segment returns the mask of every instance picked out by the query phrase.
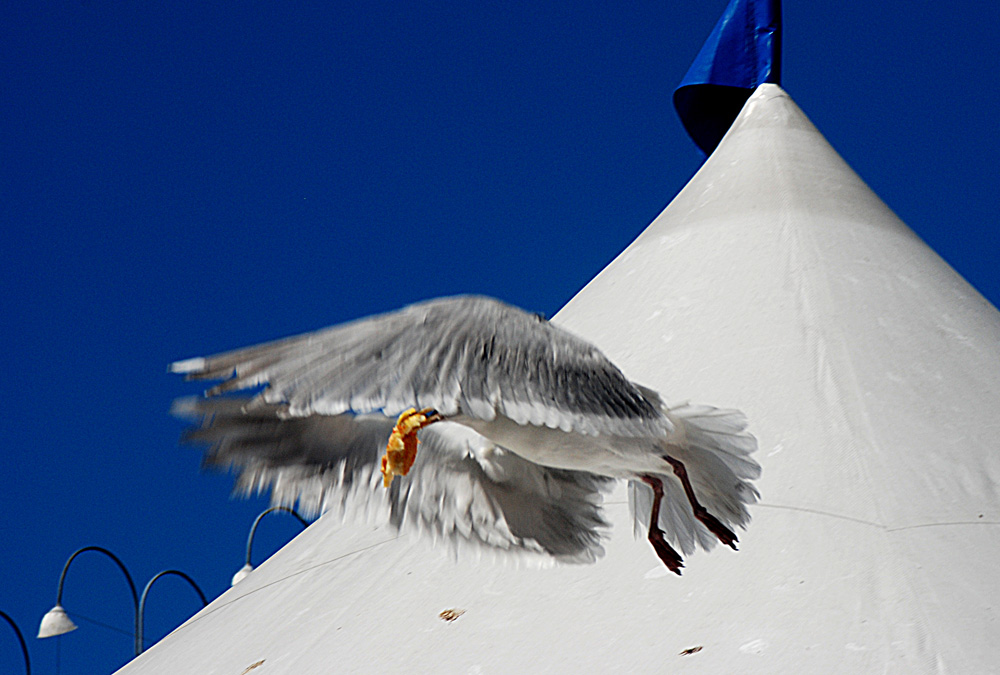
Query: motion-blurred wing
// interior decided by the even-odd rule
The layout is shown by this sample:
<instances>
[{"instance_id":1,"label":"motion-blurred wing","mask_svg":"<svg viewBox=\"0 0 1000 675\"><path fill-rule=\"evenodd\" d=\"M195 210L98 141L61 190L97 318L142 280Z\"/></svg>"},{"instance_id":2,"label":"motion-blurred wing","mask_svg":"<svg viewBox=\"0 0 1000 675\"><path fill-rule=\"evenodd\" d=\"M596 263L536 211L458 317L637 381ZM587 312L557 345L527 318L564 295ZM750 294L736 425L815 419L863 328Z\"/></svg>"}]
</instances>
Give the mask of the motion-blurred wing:
<instances>
[{"instance_id":1,"label":"motion-blurred wing","mask_svg":"<svg viewBox=\"0 0 1000 675\"><path fill-rule=\"evenodd\" d=\"M542 552L566 561L583 562L595 560L602 552L600 538L606 524L600 514L601 492L611 482L587 473L550 469L534 464L490 444L486 439L458 424L440 422L421 431L417 461L407 476L395 480L389 490L382 487L379 461L395 420L379 414L290 417L281 405L248 405L249 399L223 398L215 399L181 399L174 405L174 412L199 424L184 435L188 442L207 444L206 465L236 467L239 489L250 491L272 490L273 501L313 512L330 511L344 514L389 512L389 521L400 530L423 531L460 543L469 542L511 552Z\"/></svg>"},{"instance_id":2,"label":"motion-blurred wing","mask_svg":"<svg viewBox=\"0 0 1000 675\"><path fill-rule=\"evenodd\" d=\"M352 322L320 331L210 357L191 359L173 364L170 370L186 374L189 379L225 379L206 393L210 396L267 384L258 397L261 403L286 405L287 414L294 416L381 412L392 417L410 407L430 407L447 416L459 413L487 421L501 413L517 422L593 435L600 433L630 436L663 436L671 427L652 402L593 346L537 316L488 298L464 296L424 302L395 312Z\"/></svg>"}]
</instances>

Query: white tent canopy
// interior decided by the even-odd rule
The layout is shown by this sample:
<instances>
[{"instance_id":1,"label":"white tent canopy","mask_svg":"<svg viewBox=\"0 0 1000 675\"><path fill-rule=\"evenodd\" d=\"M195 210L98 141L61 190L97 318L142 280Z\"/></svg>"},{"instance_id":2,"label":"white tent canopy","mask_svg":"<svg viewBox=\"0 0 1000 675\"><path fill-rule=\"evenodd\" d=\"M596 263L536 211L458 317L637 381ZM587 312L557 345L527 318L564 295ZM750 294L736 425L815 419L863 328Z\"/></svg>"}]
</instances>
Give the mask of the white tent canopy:
<instances>
[{"instance_id":1,"label":"white tent canopy","mask_svg":"<svg viewBox=\"0 0 1000 675\"><path fill-rule=\"evenodd\" d=\"M693 401L744 410L760 443L761 499L738 553L722 548L689 556L683 578L668 573L643 538L633 539L623 486L605 506L613 527L605 558L593 565L531 569L464 554L455 559L427 542L397 536L386 526L319 520L248 577L121 671L130 675L182 672L237 675L260 661L260 673L377 672L738 672L975 673L992 671L1000 659L1000 587L994 575L1000 552L1000 314L894 215L847 166L780 87L763 84L699 173L647 229L560 312L554 320L595 343L632 378L661 392L669 402ZM440 618L441 610L456 610L452 622Z\"/></svg>"}]
</instances>

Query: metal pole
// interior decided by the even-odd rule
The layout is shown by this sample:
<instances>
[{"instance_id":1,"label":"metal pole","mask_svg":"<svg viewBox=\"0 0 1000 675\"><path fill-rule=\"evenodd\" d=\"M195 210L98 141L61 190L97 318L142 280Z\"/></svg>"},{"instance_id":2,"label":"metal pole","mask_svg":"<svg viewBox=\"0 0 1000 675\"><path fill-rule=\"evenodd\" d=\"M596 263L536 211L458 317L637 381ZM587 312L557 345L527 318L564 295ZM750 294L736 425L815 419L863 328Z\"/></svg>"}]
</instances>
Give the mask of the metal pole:
<instances>
[{"instance_id":1,"label":"metal pole","mask_svg":"<svg viewBox=\"0 0 1000 675\"><path fill-rule=\"evenodd\" d=\"M137 615L137 656L141 653L144 647L143 642L143 634L144 612L146 600L149 592L154 582L160 578L167 575L175 575L185 579L198 594L205 607L208 603L205 595L191 577L183 572L171 569L159 572L148 582L144 589L138 606Z\"/></svg>"},{"instance_id":2,"label":"metal pole","mask_svg":"<svg viewBox=\"0 0 1000 675\"><path fill-rule=\"evenodd\" d=\"M294 510L288 507L282 506L276 506L268 509L257 516L251 528L248 538L246 550L246 564L251 566L251 557L252 547L256 530L261 520L270 513L277 511L284 511L294 516L304 527L308 527L309 523L304 519Z\"/></svg>"},{"instance_id":3,"label":"metal pole","mask_svg":"<svg viewBox=\"0 0 1000 675\"><path fill-rule=\"evenodd\" d=\"M22 633L17 625L11 617L6 613L0 610L0 617L4 618L11 626L14 630L20 643L25 663L26 671L27 675L31 673L30 661L27 646Z\"/></svg>"}]
</instances>

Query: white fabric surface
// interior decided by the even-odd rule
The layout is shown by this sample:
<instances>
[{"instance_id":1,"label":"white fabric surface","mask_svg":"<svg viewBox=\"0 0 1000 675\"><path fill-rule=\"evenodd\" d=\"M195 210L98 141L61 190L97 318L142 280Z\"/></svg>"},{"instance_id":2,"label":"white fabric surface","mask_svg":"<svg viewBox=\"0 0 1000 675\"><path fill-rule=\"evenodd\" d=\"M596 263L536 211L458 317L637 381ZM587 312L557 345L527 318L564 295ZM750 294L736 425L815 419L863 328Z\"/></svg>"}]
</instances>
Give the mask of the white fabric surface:
<instances>
[{"instance_id":1,"label":"white fabric surface","mask_svg":"<svg viewBox=\"0 0 1000 675\"><path fill-rule=\"evenodd\" d=\"M377 672L994 673L1000 658L996 562L1000 557L1000 314L887 209L848 167L779 87L765 84L753 96L715 154L651 226L554 318L600 347L631 378L670 395L744 410L760 443L761 497L738 553L719 548L692 556L682 578L669 574L643 541L632 538L623 486L606 509L614 529L605 557L593 565L519 569L488 557L451 559L427 544L395 536L386 528L316 523L240 583L121 671L130 675L168 673L237 674L260 660L259 673ZM447 608L465 611L450 623L437 616Z\"/></svg>"}]
</instances>

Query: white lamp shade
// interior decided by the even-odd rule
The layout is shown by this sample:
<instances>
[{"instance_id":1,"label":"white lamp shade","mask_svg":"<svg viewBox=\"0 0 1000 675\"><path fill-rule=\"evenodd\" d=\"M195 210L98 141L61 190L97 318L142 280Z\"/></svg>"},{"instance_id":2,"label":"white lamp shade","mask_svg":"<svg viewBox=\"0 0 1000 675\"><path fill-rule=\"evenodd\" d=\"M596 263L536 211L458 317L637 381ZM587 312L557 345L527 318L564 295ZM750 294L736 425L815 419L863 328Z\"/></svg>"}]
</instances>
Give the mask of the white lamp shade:
<instances>
[{"instance_id":1,"label":"white lamp shade","mask_svg":"<svg viewBox=\"0 0 1000 675\"><path fill-rule=\"evenodd\" d=\"M57 604L48 612L42 618L37 638L44 638L58 636L72 631L77 629L77 625L69 618L62 606Z\"/></svg>"},{"instance_id":2,"label":"white lamp shade","mask_svg":"<svg viewBox=\"0 0 1000 675\"><path fill-rule=\"evenodd\" d=\"M233 575L231 583L231 586L234 586L241 581L247 577L255 568L250 564L248 563Z\"/></svg>"}]
</instances>

